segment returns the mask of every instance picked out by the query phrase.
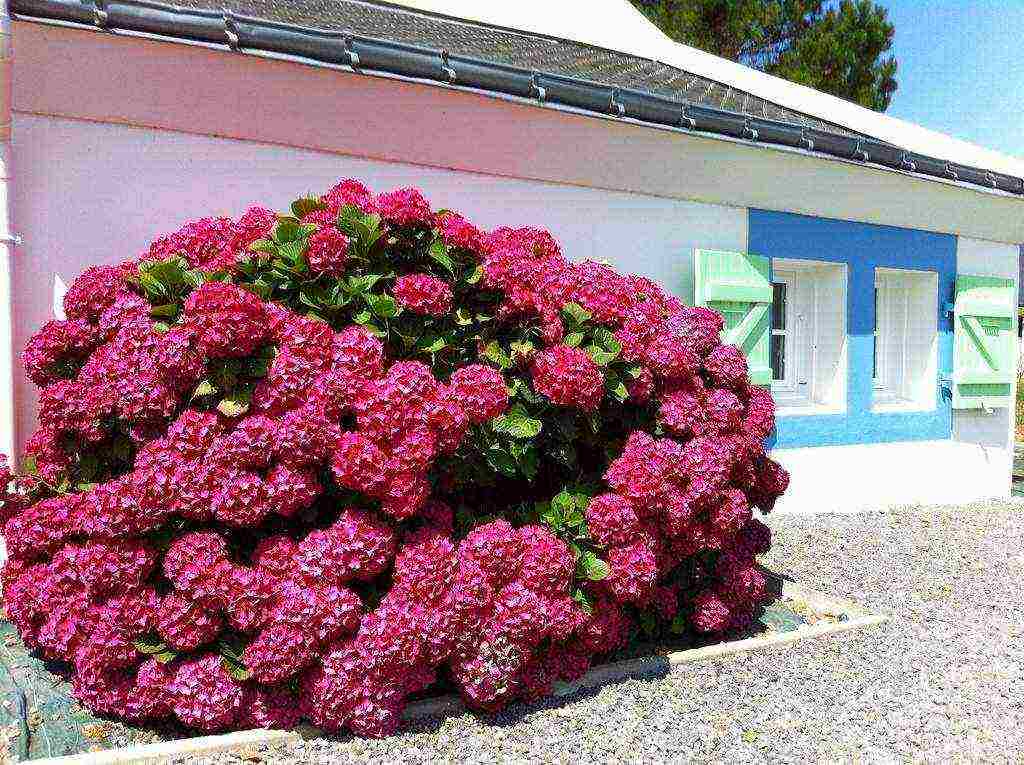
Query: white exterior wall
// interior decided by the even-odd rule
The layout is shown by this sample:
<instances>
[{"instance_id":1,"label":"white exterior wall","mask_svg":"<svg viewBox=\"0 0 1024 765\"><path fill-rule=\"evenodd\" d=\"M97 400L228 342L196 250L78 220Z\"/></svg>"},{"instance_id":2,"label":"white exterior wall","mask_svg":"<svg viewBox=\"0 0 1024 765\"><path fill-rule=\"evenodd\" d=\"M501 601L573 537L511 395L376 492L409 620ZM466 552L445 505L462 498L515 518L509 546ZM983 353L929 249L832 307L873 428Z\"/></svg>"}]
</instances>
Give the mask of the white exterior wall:
<instances>
[{"instance_id":1,"label":"white exterior wall","mask_svg":"<svg viewBox=\"0 0 1024 765\"><path fill-rule=\"evenodd\" d=\"M310 191L324 192L340 178L353 177L380 191L410 185L421 187L433 206L458 210L480 226L529 225L550 229L570 258L607 260L620 270L648 276L683 294L692 291L692 250L698 247L745 251L747 240L747 210L740 208L414 166L236 140L20 114L14 123L14 154L19 173L13 188L13 216L25 238L14 267L15 346L20 349L41 324L52 317L65 288L86 266L136 257L155 237L175 230L189 219L210 215L238 216L253 202L285 209L291 200ZM16 394L19 444L30 434L35 418L35 391L18 364Z\"/></svg>"},{"instance_id":2,"label":"white exterior wall","mask_svg":"<svg viewBox=\"0 0 1024 765\"><path fill-rule=\"evenodd\" d=\"M1010 490L1008 475L1012 474L1015 416L1013 404L1008 408L994 409L990 414L980 410L954 410L953 440L963 444L973 444L977 452L974 470L979 479L1006 488L999 496L1006 496ZM957 245L957 273L964 275L990 276L1011 279L1019 291L1019 246L981 240L960 236ZM1010 401L1016 401L1016 382Z\"/></svg>"},{"instance_id":3,"label":"white exterior wall","mask_svg":"<svg viewBox=\"0 0 1024 765\"><path fill-rule=\"evenodd\" d=\"M26 238L13 264L14 335L17 349L50 315L66 284L87 265L135 256L155 237L198 215L238 215L253 201L281 207L300 194L328 188L338 177L357 177L378 190L410 184L421 187L434 205L458 209L481 226L532 225L549 228L571 258L607 259L620 269L654 277L687 298L692 287L692 248L747 249L747 206L1016 241L1024 239L1022 204L1015 200L887 171L731 141L695 137L421 85L395 82L208 50L16 23L13 227ZM1009 423L1005 417L957 414L950 441L779 450L775 456L794 473L792 486L779 511L817 511L898 503L959 501L1006 494L1009 486ZM1016 276L1016 254L1008 261L1010 246L961 238L961 271ZM22 442L34 425L34 391L16 367L17 441ZM906 481L914 473L931 476L924 483Z\"/></svg>"}]
</instances>

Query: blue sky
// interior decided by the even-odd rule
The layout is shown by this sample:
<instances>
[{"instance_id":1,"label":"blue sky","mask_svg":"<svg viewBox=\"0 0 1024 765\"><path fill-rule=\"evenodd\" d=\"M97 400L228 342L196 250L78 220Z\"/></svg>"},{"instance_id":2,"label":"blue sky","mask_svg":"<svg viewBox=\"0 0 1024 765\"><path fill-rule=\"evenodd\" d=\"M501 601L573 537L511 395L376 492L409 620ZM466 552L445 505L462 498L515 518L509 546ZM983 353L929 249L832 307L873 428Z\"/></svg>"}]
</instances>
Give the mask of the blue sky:
<instances>
[{"instance_id":1,"label":"blue sky","mask_svg":"<svg viewBox=\"0 0 1024 765\"><path fill-rule=\"evenodd\" d=\"M887 114L1008 154L1024 157L1024 0L875 0L888 9L896 30L893 51L899 63L898 88Z\"/></svg>"}]
</instances>

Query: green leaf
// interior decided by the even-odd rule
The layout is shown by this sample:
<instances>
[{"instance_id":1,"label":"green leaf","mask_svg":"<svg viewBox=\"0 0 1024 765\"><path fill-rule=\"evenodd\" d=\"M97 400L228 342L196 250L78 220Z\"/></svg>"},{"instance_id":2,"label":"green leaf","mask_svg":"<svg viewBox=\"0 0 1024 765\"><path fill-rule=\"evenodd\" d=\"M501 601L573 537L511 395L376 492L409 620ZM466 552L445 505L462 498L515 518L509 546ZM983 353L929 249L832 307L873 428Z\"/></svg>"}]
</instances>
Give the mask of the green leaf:
<instances>
[{"instance_id":1,"label":"green leaf","mask_svg":"<svg viewBox=\"0 0 1024 765\"><path fill-rule=\"evenodd\" d=\"M581 588L577 588L573 591L572 596L573 600L579 604L587 614L591 614L593 610L592 602L585 592Z\"/></svg>"},{"instance_id":2,"label":"green leaf","mask_svg":"<svg viewBox=\"0 0 1024 765\"><path fill-rule=\"evenodd\" d=\"M156 654L152 657L161 664L165 664L169 663L177 658L179 654L171 649L166 650Z\"/></svg>"},{"instance_id":3,"label":"green leaf","mask_svg":"<svg viewBox=\"0 0 1024 765\"><path fill-rule=\"evenodd\" d=\"M610 573L610 568L606 562L601 559L592 550L584 550L580 559L580 564L585 576L592 581L599 581L605 579Z\"/></svg>"},{"instance_id":4,"label":"green leaf","mask_svg":"<svg viewBox=\"0 0 1024 765\"><path fill-rule=\"evenodd\" d=\"M535 351L535 344L529 341L515 341L510 344L510 349L513 354L523 357L529 357Z\"/></svg>"},{"instance_id":5,"label":"green leaf","mask_svg":"<svg viewBox=\"0 0 1024 765\"><path fill-rule=\"evenodd\" d=\"M263 239L258 239L249 245L248 251L260 253L275 254L277 250L277 245L273 240Z\"/></svg>"},{"instance_id":6,"label":"green leaf","mask_svg":"<svg viewBox=\"0 0 1024 765\"><path fill-rule=\"evenodd\" d=\"M240 662L233 661L226 657L222 657L222 665L225 670L231 677L240 682L248 681L251 677L251 672Z\"/></svg>"},{"instance_id":7,"label":"green leaf","mask_svg":"<svg viewBox=\"0 0 1024 765\"><path fill-rule=\"evenodd\" d=\"M621 344L610 330L603 327L599 327L594 330L592 335L594 343L616 356L621 352L622 348Z\"/></svg>"},{"instance_id":8,"label":"green leaf","mask_svg":"<svg viewBox=\"0 0 1024 765\"><path fill-rule=\"evenodd\" d=\"M563 490L552 499L551 506L560 516L564 516L573 510L575 506L574 498L569 492Z\"/></svg>"},{"instance_id":9,"label":"green leaf","mask_svg":"<svg viewBox=\"0 0 1024 765\"><path fill-rule=\"evenodd\" d=\"M136 649L140 652L147 655L155 655L168 650L167 645L158 637L148 635L135 639L133 643Z\"/></svg>"},{"instance_id":10,"label":"green leaf","mask_svg":"<svg viewBox=\"0 0 1024 765\"><path fill-rule=\"evenodd\" d=\"M506 434L515 439L532 439L541 432L543 425L541 420L530 417L521 406L517 405L509 412L496 418L492 422L492 427L495 432Z\"/></svg>"},{"instance_id":11,"label":"green leaf","mask_svg":"<svg viewBox=\"0 0 1024 765\"><path fill-rule=\"evenodd\" d=\"M369 293L364 296L366 301L373 313L380 317L385 319L394 317L398 312L398 305L396 300L390 295L380 295Z\"/></svg>"},{"instance_id":12,"label":"green leaf","mask_svg":"<svg viewBox=\"0 0 1024 765\"><path fill-rule=\"evenodd\" d=\"M153 318L159 318L161 317L173 319L177 318L179 310L178 304L173 303L168 303L155 306L150 309L150 316Z\"/></svg>"},{"instance_id":13,"label":"green leaf","mask_svg":"<svg viewBox=\"0 0 1024 765\"><path fill-rule=\"evenodd\" d=\"M619 355L606 350L596 345L589 345L584 349L594 362L600 366L606 366L612 362Z\"/></svg>"},{"instance_id":14,"label":"green leaf","mask_svg":"<svg viewBox=\"0 0 1024 765\"><path fill-rule=\"evenodd\" d=\"M26 475L34 476L38 475L37 457L33 454L28 454L23 458L22 463L21 472Z\"/></svg>"},{"instance_id":15,"label":"green leaf","mask_svg":"<svg viewBox=\"0 0 1024 765\"><path fill-rule=\"evenodd\" d=\"M217 410L226 416L232 418L238 417L244 414L249 410L252 396L252 392L248 390L236 390L225 396L217 405Z\"/></svg>"},{"instance_id":16,"label":"green leaf","mask_svg":"<svg viewBox=\"0 0 1024 765\"><path fill-rule=\"evenodd\" d=\"M284 218L280 220L273 234L274 241L279 245L283 245L288 243L301 241L307 237L316 230L316 226L312 224L302 224L296 220Z\"/></svg>"},{"instance_id":17,"label":"green leaf","mask_svg":"<svg viewBox=\"0 0 1024 765\"><path fill-rule=\"evenodd\" d=\"M446 270L450 275L454 276L455 272L454 264L448 253L447 247L442 240L437 239L430 245L430 256Z\"/></svg>"},{"instance_id":18,"label":"green leaf","mask_svg":"<svg viewBox=\"0 0 1024 765\"><path fill-rule=\"evenodd\" d=\"M351 294L358 294L366 292L374 287L379 280L385 277L383 274L366 274L358 276L350 276L348 280L344 283L344 289Z\"/></svg>"},{"instance_id":19,"label":"green leaf","mask_svg":"<svg viewBox=\"0 0 1024 765\"><path fill-rule=\"evenodd\" d=\"M300 198L292 202L291 207L292 214L297 218L301 219L311 212L326 209L327 205L321 201L318 197L309 196Z\"/></svg>"},{"instance_id":20,"label":"green leaf","mask_svg":"<svg viewBox=\"0 0 1024 765\"><path fill-rule=\"evenodd\" d=\"M449 343L444 337L429 335L420 339L416 344L416 348L421 352L434 354L448 347Z\"/></svg>"},{"instance_id":21,"label":"green leaf","mask_svg":"<svg viewBox=\"0 0 1024 765\"><path fill-rule=\"evenodd\" d=\"M592 315L576 302L572 302L565 305L561 311L564 316L576 325L580 325L591 319Z\"/></svg>"},{"instance_id":22,"label":"green leaf","mask_svg":"<svg viewBox=\"0 0 1024 765\"><path fill-rule=\"evenodd\" d=\"M339 211L336 222L337 227L344 233L352 237L359 238L365 231L365 227L363 223L364 215L362 211L358 207L351 205L344 205Z\"/></svg>"},{"instance_id":23,"label":"green leaf","mask_svg":"<svg viewBox=\"0 0 1024 765\"><path fill-rule=\"evenodd\" d=\"M584 338L584 334L581 332L573 332L566 335L563 341L565 345L572 347L578 347Z\"/></svg>"},{"instance_id":24,"label":"green leaf","mask_svg":"<svg viewBox=\"0 0 1024 765\"><path fill-rule=\"evenodd\" d=\"M466 279L466 284L474 285L478 283L481 279L483 275L483 270L482 266L477 265L474 269L469 275Z\"/></svg>"},{"instance_id":25,"label":"green leaf","mask_svg":"<svg viewBox=\"0 0 1024 765\"><path fill-rule=\"evenodd\" d=\"M307 248L307 242L303 239L282 244L278 249L278 256L287 264L292 267L297 267L301 266L301 270L305 270L305 262L303 257Z\"/></svg>"},{"instance_id":26,"label":"green leaf","mask_svg":"<svg viewBox=\"0 0 1024 765\"><path fill-rule=\"evenodd\" d=\"M684 634L687 630L687 621L684 614L680 613L675 616L672 621L670 627L670 631L674 634Z\"/></svg>"},{"instance_id":27,"label":"green leaf","mask_svg":"<svg viewBox=\"0 0 1024 765\"><path fill-rule=\"evenodd\" d=\"M503 369L508 369L513 366L511 356L495 341L493 341L485 347L483 354L485 358L495 363Z\"/></svg>"},{"instance_id":28,"label":"green leaf","mask_svg":"<svg viewBox=\"0 0 1024 765\"><path fill-rule=\"evenodd\" d=\"M190 269L184 273L185 281L190 287L195 288L200 286L207 280L204 272L198 269Z\"/></svg>"},{"instance_id":29,"label":"green leaf","mask_svg":"<svg viewBox=\"0 0 1024 765\"><path fill-rule=\"evenodd\" d=\"M629 397L629 393L627 387L621 378L616 374L611 372L607 375L606 382L606 388L611 396L620 403L624 403Z\"/></svg>"},{"instance_id":30,"label":"green leaf","mask_svg":"<svg viewBox=\"0 0 1024 765\"><path fill-rule=\"evenodd\" d=\"M214 394L217 390L216 386L208 379L202 379L194 390L191 398L193 399Z\"/></svg>"}]
</instances>

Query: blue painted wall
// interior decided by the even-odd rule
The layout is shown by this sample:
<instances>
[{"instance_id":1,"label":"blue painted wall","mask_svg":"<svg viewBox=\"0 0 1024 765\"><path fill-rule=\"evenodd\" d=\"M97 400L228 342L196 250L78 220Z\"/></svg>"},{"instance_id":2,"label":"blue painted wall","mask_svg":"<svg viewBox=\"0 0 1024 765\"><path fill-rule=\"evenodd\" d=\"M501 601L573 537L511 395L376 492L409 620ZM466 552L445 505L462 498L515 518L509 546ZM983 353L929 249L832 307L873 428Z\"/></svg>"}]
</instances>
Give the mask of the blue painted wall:
<instances>
[{"instance_id":1,"label":"blue painted wall","mask_svg":"<svg viewBox=\"0 0 1024 765\"><path fill-rule=\"evenodd\" d=\"M951 436L952 412L948 394L938 389L935 410L904 413L872 413L872 372L875 268L886 267L934 271L938 276L938 376L948 375L952 366L952 320L943 314L944 303L952 299L956 270L956 236L752 209L749 213L749 252L771 258L801 259L844 263L847 267L847 408L842 414L781 416L768 446L777 448L945 439Z\"/></svg>"}]
</instances>

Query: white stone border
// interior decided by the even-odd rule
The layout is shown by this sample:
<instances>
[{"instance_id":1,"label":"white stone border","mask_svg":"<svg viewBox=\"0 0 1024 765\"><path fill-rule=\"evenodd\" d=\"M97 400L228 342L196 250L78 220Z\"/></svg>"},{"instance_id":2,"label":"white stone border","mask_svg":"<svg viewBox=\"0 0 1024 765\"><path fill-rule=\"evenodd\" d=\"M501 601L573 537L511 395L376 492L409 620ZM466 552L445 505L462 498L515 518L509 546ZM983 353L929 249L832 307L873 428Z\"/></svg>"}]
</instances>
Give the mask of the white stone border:
<instances>
[{"instance_id":1,"label":"white stone border","mask_svg":"<svg viewBox=\"0 0 1024 765\"><path fill-rule=\"evenodd\" d=\"M296 741L301 739L295 732L261 729L254 729L227 734L206 736L95 752L90 752L62 757L28 761L32 763L49 763L67 765L138 765L164 762L167 758L187 755L196 758L203 755L255 746Z\"/></svg>"},{"instance_id":2,"label":"white stone border","mask_svg":"<svg viewBox=\"0 0 1024 765\"><path fill-rule=\"evenodd\" d=\"M796 629L701 647L617 662L596 667L576 681L556 684L552 696L563 697L582 689L618 682L631 677L671 673L677 667L695 662L755 651L773 650L800 641L882 624L888 620L889 616L870 614L850 600L831 597L799 586L765 569L770 579L781 585L783 598L801 602L821 613L845 619L841 621L823 621ZM92 753L87 753L36 761L66 765L139 765L162 762L171 757L187 755L195 757L228 750L287 743L322 734L314 729L303 726L302 733L257 729L221 735L199 737ZM449 695L420 701L408 706L403 714L406 720L461 713L467 710L458 696Z\"/></svg>"}]
</instances>

